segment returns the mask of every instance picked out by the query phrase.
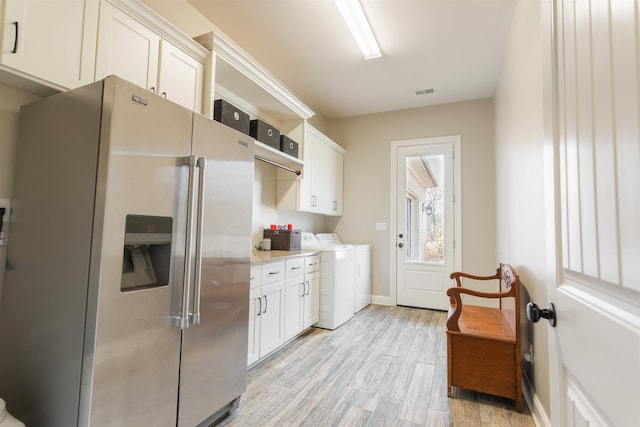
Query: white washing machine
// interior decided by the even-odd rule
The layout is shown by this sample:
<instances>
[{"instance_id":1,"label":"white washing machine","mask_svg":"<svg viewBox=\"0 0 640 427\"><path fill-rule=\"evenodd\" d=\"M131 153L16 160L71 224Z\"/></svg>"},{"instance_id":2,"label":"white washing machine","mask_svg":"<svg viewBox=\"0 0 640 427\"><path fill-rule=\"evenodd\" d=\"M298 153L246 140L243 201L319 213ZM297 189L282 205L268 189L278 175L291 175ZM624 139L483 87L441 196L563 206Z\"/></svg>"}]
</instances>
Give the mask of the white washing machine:
<instances>
[{"instance_id":1,"label":"white washing machine","mask_svg":"<svg viewBox=\"0 0 640 427\"><path fill-rule=\"evenodd\" d=\"M371 246L367 244L361 244L343 243L337 234L333 233L319 233L315 235L319 241L325 244L338 246L342 245L353 246L356 251L356 279L354 291L355 292L354 303L354 313L358 312L371 303Z\"/></svg>"},{"instance_id":2,"label":"white washing machine","mask_svg":"<svg viewBox=\"0 0 640 427\"><path fill-rule=\"evenodd\" d=\"M313 233L303 232L301 238L301 249L320 251L320 283L319 320L314 326L326 329L334 329L343 324L354 315L356 277L356 255L355 246L338 244L334 241L318 239Z\"/></svg>"}]
</instances>

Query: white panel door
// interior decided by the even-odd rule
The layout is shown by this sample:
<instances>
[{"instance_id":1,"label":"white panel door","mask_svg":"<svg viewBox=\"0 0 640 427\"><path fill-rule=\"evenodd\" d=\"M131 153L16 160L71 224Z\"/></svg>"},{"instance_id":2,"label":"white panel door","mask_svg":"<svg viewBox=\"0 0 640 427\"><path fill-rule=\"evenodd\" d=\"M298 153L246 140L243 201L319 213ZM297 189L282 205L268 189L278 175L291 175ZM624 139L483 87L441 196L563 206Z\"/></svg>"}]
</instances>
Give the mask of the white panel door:
<instances>
[{"instance_id":1,"label":"white panel door","mask_svg":"<svg viewBox=\"0 0 640 427\"><path fill-rule=\"evenodd\" d=\"M567 426L640 426L640 408L638 404L638 385L640 381L640 199L640 68L640 2L635 0L550 0L544 3L545 55L549 60L545 76L545 109L546 125L545 170L549 225L547 232L549 255L548 295L557 310L557 326L550 332L551 424Z\"/></svg>"},{"instance_id":2,"label":"white panel door","mask_svg":"<svg viewBox=\"0 0 640 427\"><path fill-rule=\"evenodd\" d=\"M204 65L195 59L165 40L161 40L160 61L160 70L158 79L159 93L168 99L198 113L202 110L203 79Z\"/></svg>"},{"instance_id":3,"label":"white panel door","mask_svg":"<svg viewBox=\"0 0 640 427\"><path fill-rule=\"evenodd\" d=\"M456 270L455 239L455 230L459 225L454 209L454 145L453 136L442 138L427 138L399 145L395 147L396 171L395 181L396 189L396 286L397 304L401 305L446 310L450 304L446 291L451 285L450 274Z\"/></svg>"},{"instance_id":4,"label":"white panel door","mask_svg":"<svg viewBox=\"0 0 640 427\"><path fill-rule=\"evenodd\" d=\"M94 74L95 49L98 14L98 0L51 0L47 1L27 0L4 1L4 8L2 42L2 64L69 89L93 82Z\"/></svg>"},{"instance_id":5,"label":"white panel door","mask_svg":"<svg viewBox=\"0 0 640 427\"><path fill-rule=\"evenodd\" d=\"M260 288L253 288L250 290L249 305L249 314L248 337L248 347L247 364L250 365L254 363L259 359L260 341L260 320L262 304L262 300L260 290Z\"/></svg>"},{"instance_id":6,"label":"white panel door","mask_svg":"<svg viewBox=\"0 0 640 427\"><path fill-rule=\"evenodd\" d=\"M160 42L161 37L128 15L103 0L100 5L100 12L97 47L96 68L95 80L99 80L109 75L116 75L143 88L157 92L157 85Z\"/></svg>"},{"instance_id":7,"label":"white panel door","mask_svg":"<svg viewBox=\"0 0 640 427\"><path fill-rule=\"evenodd\" d=\"M303 330L303 318L305 286L304 280L304 276L299 276L291 279L287 279L285 286L285 303L284 301L285 313L284 320L285 326L284 339L286 341L294 337Z\"/></svg>"},{"instance_id":8,"label":"white panel door","mask_svg":"<svg viewBox=\"0 0 640 427\"><path fill-rule=\"evenodd\" d=\"M285 342L284 335L284 295L285 289L284 282L279 282L268 285L262 287L262 302L260 318L260 357L267 355Z\"/></svg>"}]
</instances>

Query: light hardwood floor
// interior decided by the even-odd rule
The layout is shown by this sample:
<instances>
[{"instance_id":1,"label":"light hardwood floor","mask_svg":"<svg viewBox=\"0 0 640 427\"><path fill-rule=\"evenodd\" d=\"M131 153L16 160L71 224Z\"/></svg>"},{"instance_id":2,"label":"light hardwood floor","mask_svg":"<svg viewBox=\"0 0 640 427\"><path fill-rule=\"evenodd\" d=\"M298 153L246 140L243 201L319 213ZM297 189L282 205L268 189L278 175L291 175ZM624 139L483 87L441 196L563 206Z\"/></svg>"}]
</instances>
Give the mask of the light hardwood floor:
<instances>
[{"instance_id":1,"label":"light hardwood floor","mask_svg":"<svg viewBox=\"0 0 640 427\"><path fill-rule=\"evenodd\" d=\"M456 398L449 399L446 392L447 372L445 323L446 313L412 308L371 305L334 331L313 329L249 370L247 391L243 394L238 409L217 425L224 426L470 426L534 426L530 413L517 414L513 401L456 388Z\"/></svg>"}]
</instances>

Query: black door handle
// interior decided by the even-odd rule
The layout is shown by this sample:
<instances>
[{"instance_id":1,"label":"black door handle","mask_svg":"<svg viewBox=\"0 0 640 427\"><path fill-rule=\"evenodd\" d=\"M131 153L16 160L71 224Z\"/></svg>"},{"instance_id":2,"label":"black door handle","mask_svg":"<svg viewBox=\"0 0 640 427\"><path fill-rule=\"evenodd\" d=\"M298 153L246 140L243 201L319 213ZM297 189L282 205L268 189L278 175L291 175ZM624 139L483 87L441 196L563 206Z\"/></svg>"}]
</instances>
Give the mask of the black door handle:
<instances>
[{"instance_id":1,"label":"black door handle","mask_svg":"<svg viewBox=\"0 0 640 427\"><path fill-rule=\"evenodd\" d=\"M547 318L551 327L556 327L556 315L555 308L553 303L549 303L546 309L542 309L536 304L532 302L529 302L526 307L526 315L528 319L534 323L536 323L542 318Z\"/></svg>"}]
</instances>

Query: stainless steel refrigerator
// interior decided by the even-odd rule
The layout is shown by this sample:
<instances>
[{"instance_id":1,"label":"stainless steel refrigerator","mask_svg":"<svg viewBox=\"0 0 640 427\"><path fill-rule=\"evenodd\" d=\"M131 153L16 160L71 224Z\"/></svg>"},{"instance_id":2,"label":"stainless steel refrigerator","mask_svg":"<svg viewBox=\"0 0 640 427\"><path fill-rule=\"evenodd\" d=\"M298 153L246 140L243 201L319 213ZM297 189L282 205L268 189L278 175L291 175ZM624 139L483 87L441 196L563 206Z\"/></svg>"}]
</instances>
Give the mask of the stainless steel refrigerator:
<instances>
[{"instance_id":1,"label":"stainless steel refrigerator","mask_svg":"<svg viewBox=\"0 0 640 427\"><path fill-rule=\"evenodd\" d=\"M246 366L253 175L253 139L113 76L102 81L22 107L20 122L8 264L0 314L0 393L13 415L30 426L205 426L233 408L246 386Z\"/></svg>"}]
</instances>

